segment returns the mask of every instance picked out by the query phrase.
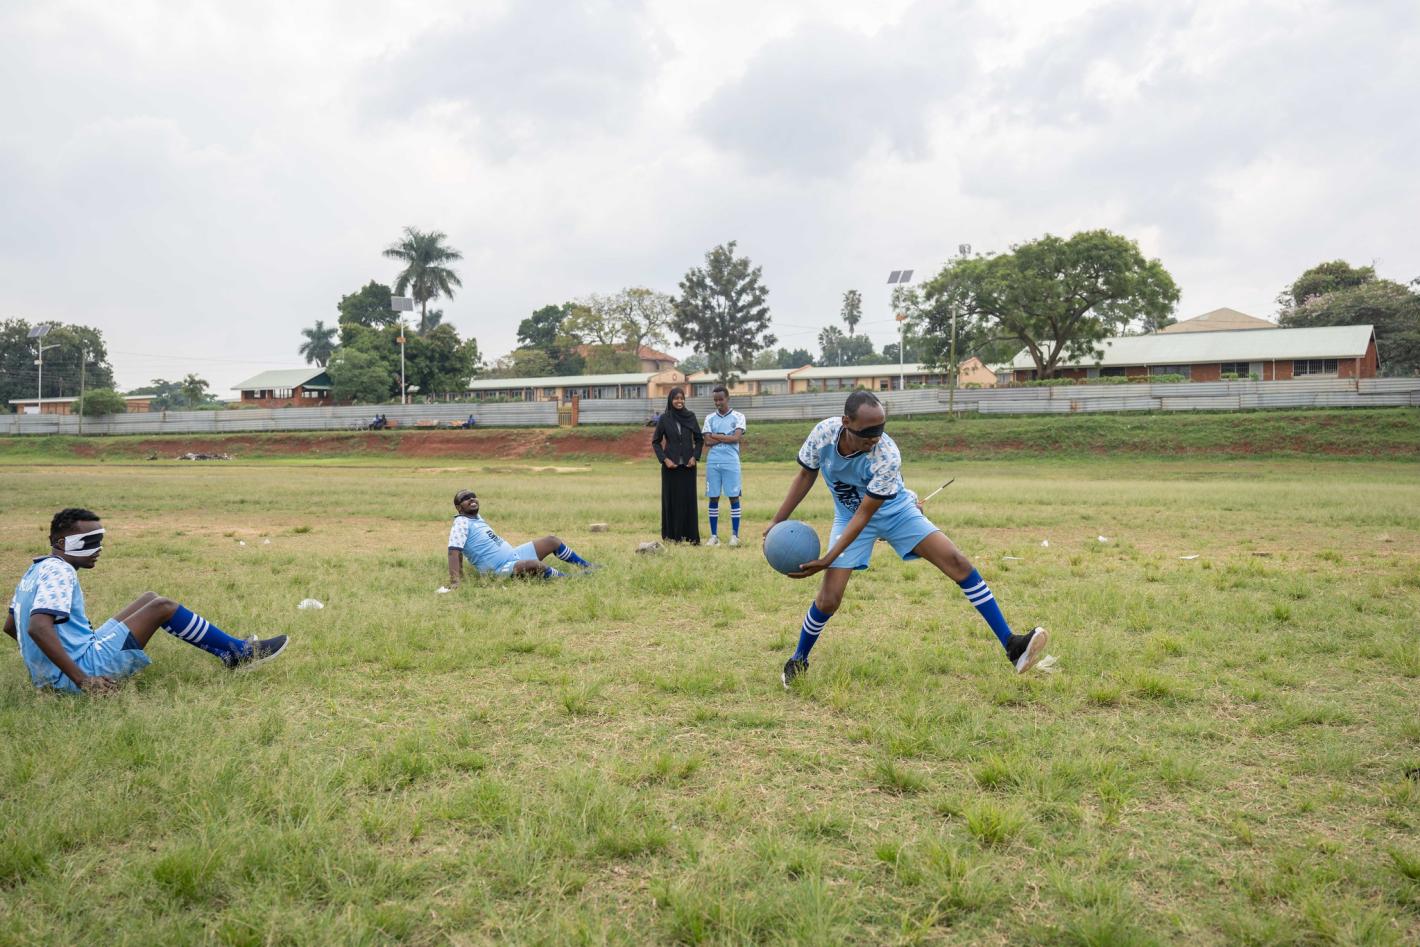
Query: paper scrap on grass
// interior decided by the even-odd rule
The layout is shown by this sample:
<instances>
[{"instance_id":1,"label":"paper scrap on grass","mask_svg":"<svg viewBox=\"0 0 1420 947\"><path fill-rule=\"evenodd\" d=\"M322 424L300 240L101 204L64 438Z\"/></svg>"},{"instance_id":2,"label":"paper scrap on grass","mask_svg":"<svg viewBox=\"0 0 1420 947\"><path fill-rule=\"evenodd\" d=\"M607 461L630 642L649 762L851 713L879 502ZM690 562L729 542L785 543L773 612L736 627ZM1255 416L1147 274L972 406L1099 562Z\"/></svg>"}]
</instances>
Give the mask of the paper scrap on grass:
<instances>
[{"instance_id":1,"label":"paper scrap on grass","mask_svg":"<svg viewBox=\"0 0 1420 947\"><path fill-rule=\"evenodd\" d=\"M1107 543L1110 541L1109 538L1102 535L1099 535L1097 538L1098 542L1103 543Z\"/></svg>"},{"instance_id":2,"label":"paper scrap on grass","mask_svg":"<svg viewBox=\"0 0 1420 947\"><path fill-rule=\"evenodd\" d=\"M312 598L308 598L303 600L297 605L298 609L307 610L318 610L324 608L324 604L318 600Z\"/></svg>"},{"instance_id":3,"label":"paper scrap on grass","mask_svg":"<svg viewBox=\"0 0 1420 947\"><path fill-rule=\"evenodd\" d=\"M1037 663L1036 668L1041 671L1047 673L1057 673L1059 670L1058 662L1056 657L1048 654Z\"/></svg>"},{"instance_id":4,"label":"paper scrap on grass","mask_svg":"<svg viewBox=\"0 0 1420 947\"><path fill-rule=\"evenodd\" d=\"M1198 559L1200 556L1197 554L1179 556L1179 560L1189 561Z\"/></svg>"},{"instance_id":5,"label":"paper scrap on grass","mask_svg":"<svg viewBox=\"0 0 1420 947\"><path fill-rule=\"evenodd\" d=\"M1018 561L1024 561L1023 557L1008 556L1004 556L1003 559L1007 560Z\"/></svg>"},{"instance_id":6,"label":"paper scrap on grass","mask_svg":"<svg viewBox=\"0 0 1420 947\"><path fill-rule=\"evenodd\" d=\"M245 541L239 540L238 543L239 546L245 546L247 545Z\"/></svg>"},{"instance_id":7,"label":"paper scrap on grass","mask_svg":"<svg viewBox=\"0 0 1420 947\"><path fill-rule=\"evenodd\" d=\"M436 590L436 594L447 594L451 592L451 588L441 586Z\"/></svg>"},{"instance_id":8,"label":"paper scrap on grass","mask_svg":"<svg viewBox=\"0 0 1420 947\"><path fill-rule=\"evenodd\" d=\"M263 541L263 545L268 545L272 544L270 539L266 539Z\"/></svg>"},{"instance_id":9,"label":"paper scrap on grass","mask_svg":"<svg viewBox=\"0 0 1420 947\"><path fill-rule=\"evenodd\" d=\"M1045 540L1042 540L1041 544L1041 547L1046 547L1048 548L1050 544L1048 540L1049 539Z\"/></svg>"}]
</instances>

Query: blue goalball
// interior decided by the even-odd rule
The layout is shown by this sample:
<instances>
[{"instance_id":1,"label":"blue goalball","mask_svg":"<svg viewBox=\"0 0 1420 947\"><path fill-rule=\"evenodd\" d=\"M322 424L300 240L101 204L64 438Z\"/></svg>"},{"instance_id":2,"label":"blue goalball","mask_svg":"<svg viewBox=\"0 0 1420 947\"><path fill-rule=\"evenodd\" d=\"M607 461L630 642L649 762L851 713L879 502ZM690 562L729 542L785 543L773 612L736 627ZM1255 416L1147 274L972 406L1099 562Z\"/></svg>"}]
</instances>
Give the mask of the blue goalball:
<instances>
[{"instance_id":1,"label":"blue goalball","mask_svg":"<svg viewBox=\"0 0 1420 947\"><path fill-rule=\"evenodd\" d=\"M809 525L801 521L788 520L776 524L769 532L764 543L764 553L771 567L783 574L798 572L800 565L819 558L821 547L818 535Z\"/></svg>"}]
</instances>

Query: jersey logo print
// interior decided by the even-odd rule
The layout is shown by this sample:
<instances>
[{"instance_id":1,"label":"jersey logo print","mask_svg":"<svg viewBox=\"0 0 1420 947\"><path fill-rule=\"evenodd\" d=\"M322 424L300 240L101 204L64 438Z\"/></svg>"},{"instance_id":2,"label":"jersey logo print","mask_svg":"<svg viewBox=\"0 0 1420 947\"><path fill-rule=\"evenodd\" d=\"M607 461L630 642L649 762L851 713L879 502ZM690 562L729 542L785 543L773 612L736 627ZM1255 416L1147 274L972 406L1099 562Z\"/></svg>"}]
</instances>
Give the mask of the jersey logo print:
<instances>
[{"instance_id":1,"label":"jersey logo print","mask_svg":"<svg viewBox=\"0 0 1420 947\"><path fill-rule=\"evenodd\" d=\"M833 491L839 502L851 512L856 512L860 504L861 498L857 488L841 481L835 481L832 486Z\"/></svg>"}]
</instances>

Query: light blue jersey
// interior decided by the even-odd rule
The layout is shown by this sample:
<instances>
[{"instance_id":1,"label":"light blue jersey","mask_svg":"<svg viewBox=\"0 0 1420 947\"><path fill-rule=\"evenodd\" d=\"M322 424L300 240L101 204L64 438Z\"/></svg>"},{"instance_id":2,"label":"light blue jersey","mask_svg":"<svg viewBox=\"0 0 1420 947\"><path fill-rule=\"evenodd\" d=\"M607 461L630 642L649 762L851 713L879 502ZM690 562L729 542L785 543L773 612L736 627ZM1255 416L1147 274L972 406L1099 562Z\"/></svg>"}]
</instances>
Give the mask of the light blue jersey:
<instances>
[{"instance_id":1,"label":"light blue jersey","mask_svg":"<svg viewBox=\"0 0 1420 947\"><path fill-rule=\"evenodd\" d=\"M517 549L497 535L482 517L455 516L448 542L448 548L460 550L479 572L495 572L519 558Z\"/></svg>"},{"instance_id":2,"label":"light blue jersey","mask_svg":"<svg viewBox=\"0 0 1420 947\"><path fill-rule=\"evenodd\" d=\"M35 559L18 584L10 605L17 630L22 657L36 686L74 689L63 673L43 652L28 633L31 616L37 614L48 615L53 619L61 646L81 668L90 667L94 650L102 650L107 642L100 640L91 627L75 567L54 555Z\"/></svg>"},{"instance_id":3,"label":"light blue jersey","mask_svg":"<svg viewBox=\"0 0 1420 947\"><path fill-rule=\"evenodd\" d=\"M737 431L743 432L747 426L742 413L732 410L722 414L717 411L708 414L703 424L703 433L711 433L719 435L732 435ZM720 443L711 446L706 458L707 466L738 467L740 462L740 445Z\"/></svg>"},{"instance_id":4,"label":"light blue jersey","mask_svg":"<svg viewBox=\"0 0 1420 947\"><path fill-rule=\"evenodd\" d=\"M837 515L852 516L865 496L872 496L884 501L877 515L891 514L903 506L915 504L915 495L905 488L901 475L901 456L895 442L885 433L871 450L844 457L838 449L838 439L843 426L841 417L834 417L818 422L798 452L798 462L807 469L819 471L833 495Z\"/></svg>"}]
</instances>

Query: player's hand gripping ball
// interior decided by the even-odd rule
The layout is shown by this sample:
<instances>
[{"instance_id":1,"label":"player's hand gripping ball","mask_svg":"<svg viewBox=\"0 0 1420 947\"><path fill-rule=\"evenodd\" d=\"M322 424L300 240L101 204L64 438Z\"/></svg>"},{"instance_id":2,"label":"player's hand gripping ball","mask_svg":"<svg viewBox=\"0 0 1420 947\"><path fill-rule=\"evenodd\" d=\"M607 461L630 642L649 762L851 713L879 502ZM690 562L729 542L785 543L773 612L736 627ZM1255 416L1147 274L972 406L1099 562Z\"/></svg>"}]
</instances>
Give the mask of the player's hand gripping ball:
<instances>
[{"instance_id":1,"label":"player's hand gripping ball","mask_svg":"<svg viewBox=\"0 0 1420 947\"><path fill-rule=\"evenodd\" d=\"M809 525L801 521L787 520L775 525L766 536L763 547L766 558L773 569L785 575L800 572L800 565L819 559L821 547L818 535Z\"/></svg>"}]
</instances>

